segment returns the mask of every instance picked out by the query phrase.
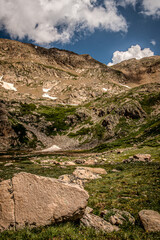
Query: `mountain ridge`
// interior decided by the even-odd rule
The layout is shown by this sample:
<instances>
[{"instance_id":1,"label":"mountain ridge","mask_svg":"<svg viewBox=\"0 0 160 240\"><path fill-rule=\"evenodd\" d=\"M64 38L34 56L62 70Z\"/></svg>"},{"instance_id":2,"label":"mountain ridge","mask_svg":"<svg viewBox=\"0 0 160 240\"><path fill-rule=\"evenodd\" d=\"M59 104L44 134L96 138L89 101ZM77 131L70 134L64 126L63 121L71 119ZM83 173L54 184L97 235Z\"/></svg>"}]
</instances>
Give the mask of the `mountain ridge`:
<instances>
[{"instance_id":1,"label":"mountain ridge","mask_svg":"<svg viewBox=\"0 0 160 240\"><path fill-rule=\"evenodd\" d=\"M140 60L133 60L126 61L112 67L108 67L86 55L80 55L67 51L55 49L48 50L31 44L25 44L14 41L0 39L0 94L1 98L0 105L1 120L0 136L1 150L16 149L33 149L40 150L44 148L58 148L63 150L84 149L98 148L99 150L122 145L147 144L155 145L159 144L159 133L158 129L159 125L160 81L159 77L160 69L159 67L160 61L158 56ZM142 84L144 70L145 72L144 79L147 75L147 84ZM134 81L137 77L136 85ZM150 71L146 71L149 67ZM147 130L146 140L145 136Z\"/></svg>"}]
</instances>

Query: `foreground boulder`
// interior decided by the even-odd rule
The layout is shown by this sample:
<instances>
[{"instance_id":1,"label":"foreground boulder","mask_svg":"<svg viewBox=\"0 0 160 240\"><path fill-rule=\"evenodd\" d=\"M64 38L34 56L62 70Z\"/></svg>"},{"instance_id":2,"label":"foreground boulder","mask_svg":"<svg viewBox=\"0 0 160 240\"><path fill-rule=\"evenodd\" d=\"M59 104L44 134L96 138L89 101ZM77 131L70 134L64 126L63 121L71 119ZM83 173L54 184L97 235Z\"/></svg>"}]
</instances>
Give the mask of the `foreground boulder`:
<instances>
[{"instance_id":1,"label":"foreground boulder","mask_svg":"<svg viewBox=\"0 0 160 240\"><path fill-rule=\"evenodd\" d=\"M91 227L99 231L110 232L117 231L120 229L116 226L114 226L110 223L106 221L102 218L91 213L91 208L89 208L87 207L84 215L82 219L81 217L81 222L84 226L89 227Z\"/></svg>"},{"instance_id":2,"label":"foreground boulder","mask_svg":"<svg viewBox=\"0 0 160 240\"><path fill-rule=\"evenodd\" d=\"M143 210L139 212L139 216L146 231L149 232L160 232L160 214L158 212L151 210Z\"/></svg>"},{"instance_id":3,"label":"foreground boulder","mask_svg":"<svg viewBox=\"0 0 160 240\"><path fill-rule=\"evenodd\" d=\"M10 229L14 227L15 223L14 208L14 204L12 190L12 182L10 180L6 180L1 182L0 183L0 230Z\"/></svg>"},{"instance_id":4,"label":"foreground boulder","mask_svg":"<svg viewBox=\"0 0 160 240\"><path fill-rule=\"evenodd\" d=\"M140 162L151 162L151 155L149 154L138 154L136 155L135 155L131 157L130 157L127 159L123 160L123 163Z\"/></svg>"},{"instance_id":5,"label":"foreground boulder","mask_svg":"<svg viewBox=\"0 0 160 240\"><path fill-rule=\"evenodd\" d=\"M0 230L2 231L8 229L19 229L28 226L28 227L43 226L52 224L56 222L60 222L68 220L75 220L80 218L83 216L87 203L88 197L88 193L84 190L78 187L71 184L68 184L56 179L44 177L39 176L28 173L19 173L10 180L2 181L0 184Z\"/></svg>"}]
</instances>

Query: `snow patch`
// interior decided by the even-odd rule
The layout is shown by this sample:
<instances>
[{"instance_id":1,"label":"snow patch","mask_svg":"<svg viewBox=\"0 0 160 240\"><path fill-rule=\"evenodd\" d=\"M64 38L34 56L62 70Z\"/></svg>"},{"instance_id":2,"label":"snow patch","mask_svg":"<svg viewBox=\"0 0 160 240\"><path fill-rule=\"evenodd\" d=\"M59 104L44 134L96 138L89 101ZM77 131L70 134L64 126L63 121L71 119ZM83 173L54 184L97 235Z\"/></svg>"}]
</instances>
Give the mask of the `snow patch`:
<instances>
[{"instance_id":1,"label":"snow patch","mask_svg":"<svg viewBox=\"0 0 160 240\"><path fill-rule=\"evenodd\" d=\"M58 97L53 97L46 93L45 92L42 96L42 97L47 98L54 100L58 99L56 98Z\"/></svg>"},{"instance_id":2,"label":"snow patch","mask_svg":"<svg viewBox=\"0 0 160 240\"><path fill-rule=\"evenodd\" d=\"M103 91L106 92L110 89L102 88Z\"/></svg>"},{"instance_id":3,"label":"snow patch","mask_svg":"<svg viewBox=\"0 0 160 240\"><path fill-rule=\"evenodd\" d=\"M59 151L61 148L56 145L52 145L52 146L46 149L42 150L42 152L48 152L55 151Z\"/></svg>"},{"instance_id":4,"label":"snow patch","mask_svg":"<svg viewBox=\"0 0 160 240\"><path fill-rule=\"evenodd\" d=\"M124 85L120 83L121 86L131 89L132 88L126 85Z\"/></svg>"},{"instance_id":5,"label":"snow patch","mask_svg":"<svg viewBox=\"0 0 160 240\"><path fill-rule=\"evenodd\" d=\"M46 89L48 88L43 88L43 92L47 93L48 92L52 89L50 88Z\"/></svg>"},{"instance_id":6,"label":"snow patch","mask_svg":"<svg viewBox=\"0 0 160 240\"><path fill-rule=\"evenodd\" d=\"M0 85L7 90L11 90L16 91L18 90L14 87L14 84L3 81L2 82L3 76L1 76L0 79Z\"/></svg>"}]
</instances>

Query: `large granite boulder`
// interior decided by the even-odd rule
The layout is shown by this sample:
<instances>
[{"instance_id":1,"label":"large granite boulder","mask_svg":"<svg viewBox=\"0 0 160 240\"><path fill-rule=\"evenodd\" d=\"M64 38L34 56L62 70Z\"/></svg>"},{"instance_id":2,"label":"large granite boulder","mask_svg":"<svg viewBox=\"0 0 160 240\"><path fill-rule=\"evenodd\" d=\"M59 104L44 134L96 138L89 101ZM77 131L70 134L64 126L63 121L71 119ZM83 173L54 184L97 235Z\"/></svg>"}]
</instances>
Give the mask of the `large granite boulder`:
<instances>
[{"instance_id":1,"label":"large granite boulder","mask_svg":"<svg viewBox=\"0 0 160 240\"><path fill-rule=\"evenodd\" d=\"M10 180L2 181L0 184L0 230L2 231L8 229L18 229L23 228L27 226L30 227L43 226L52 224L56 222L60 222L68 220L74 220L79 219L83 216L87 203L88 197L89 197L87 192L79 187L71 184L68 184L56 179L44 177L22 172L16 175Z\"/></svg>"}]
</instances>

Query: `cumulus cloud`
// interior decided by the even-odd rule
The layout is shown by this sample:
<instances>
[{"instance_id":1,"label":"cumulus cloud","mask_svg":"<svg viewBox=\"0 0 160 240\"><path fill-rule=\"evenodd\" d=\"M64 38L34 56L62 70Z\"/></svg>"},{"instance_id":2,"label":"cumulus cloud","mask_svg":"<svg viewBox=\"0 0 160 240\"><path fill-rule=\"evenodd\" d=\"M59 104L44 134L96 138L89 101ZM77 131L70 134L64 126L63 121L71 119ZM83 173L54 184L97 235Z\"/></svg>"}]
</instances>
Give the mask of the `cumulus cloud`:
<instances>
[{"instance_id":1,"label":"cumulus cloud","mask_svg":"<svg viewBox=\"0 0 160 240\"><path fill-rule=\"evenodd\" d=\"M142 12L145 14L149 16L151 16L151 15L156 17L160 17L160 0L143 0L143 3L142 3L144 11Z\"/></svg>"},{"instance_id":2,"label":"cumulus cloud","mask_svg":"<svg viewBox=\"0 0 160 240\"><path fill-rule=\"evenodd\" d=\"M142 50L140 46L138 45L134 45L136 46L132 46L127 50L129 51L117 51L113 53L112 63L111 61L108 65L109 66L111 66L121 62L125 60L131 59L133 58L140 59L145 57L149 57L154 55L154 51L153 53L149 48L146 48Z\"/></svg>"},{"instance_id":3,"label":"cumulus cloud","mask_svg":"<svg viewBox=\"0 0 160 240\"><path fill-rule=\"evenodd\" d=\"M156 41L154 40L153 39L150 43L154 46L156 45Z\"/></svg>"},{"instance_id":4,"label":"cumulus cloud","mask_svg":"<svg viewBox=\"0 0 160 240\"><path fill-rule=\"evenodd\" d=\"M76 32L87 31L92 32L96 29L103 29L107 31L112 31L116 32L121 31L127 32L127 23L124 17L118 12L116 2L113 0L104 0L103 4L96 0L29 0L25 1L19 0L0 0L0 29L4 28L11 36L12 38L16 38L23 39L25 36L37 43L42 44L47 44L58 41L64 43L69 42Z\"/></svg>"}]
</instances>

